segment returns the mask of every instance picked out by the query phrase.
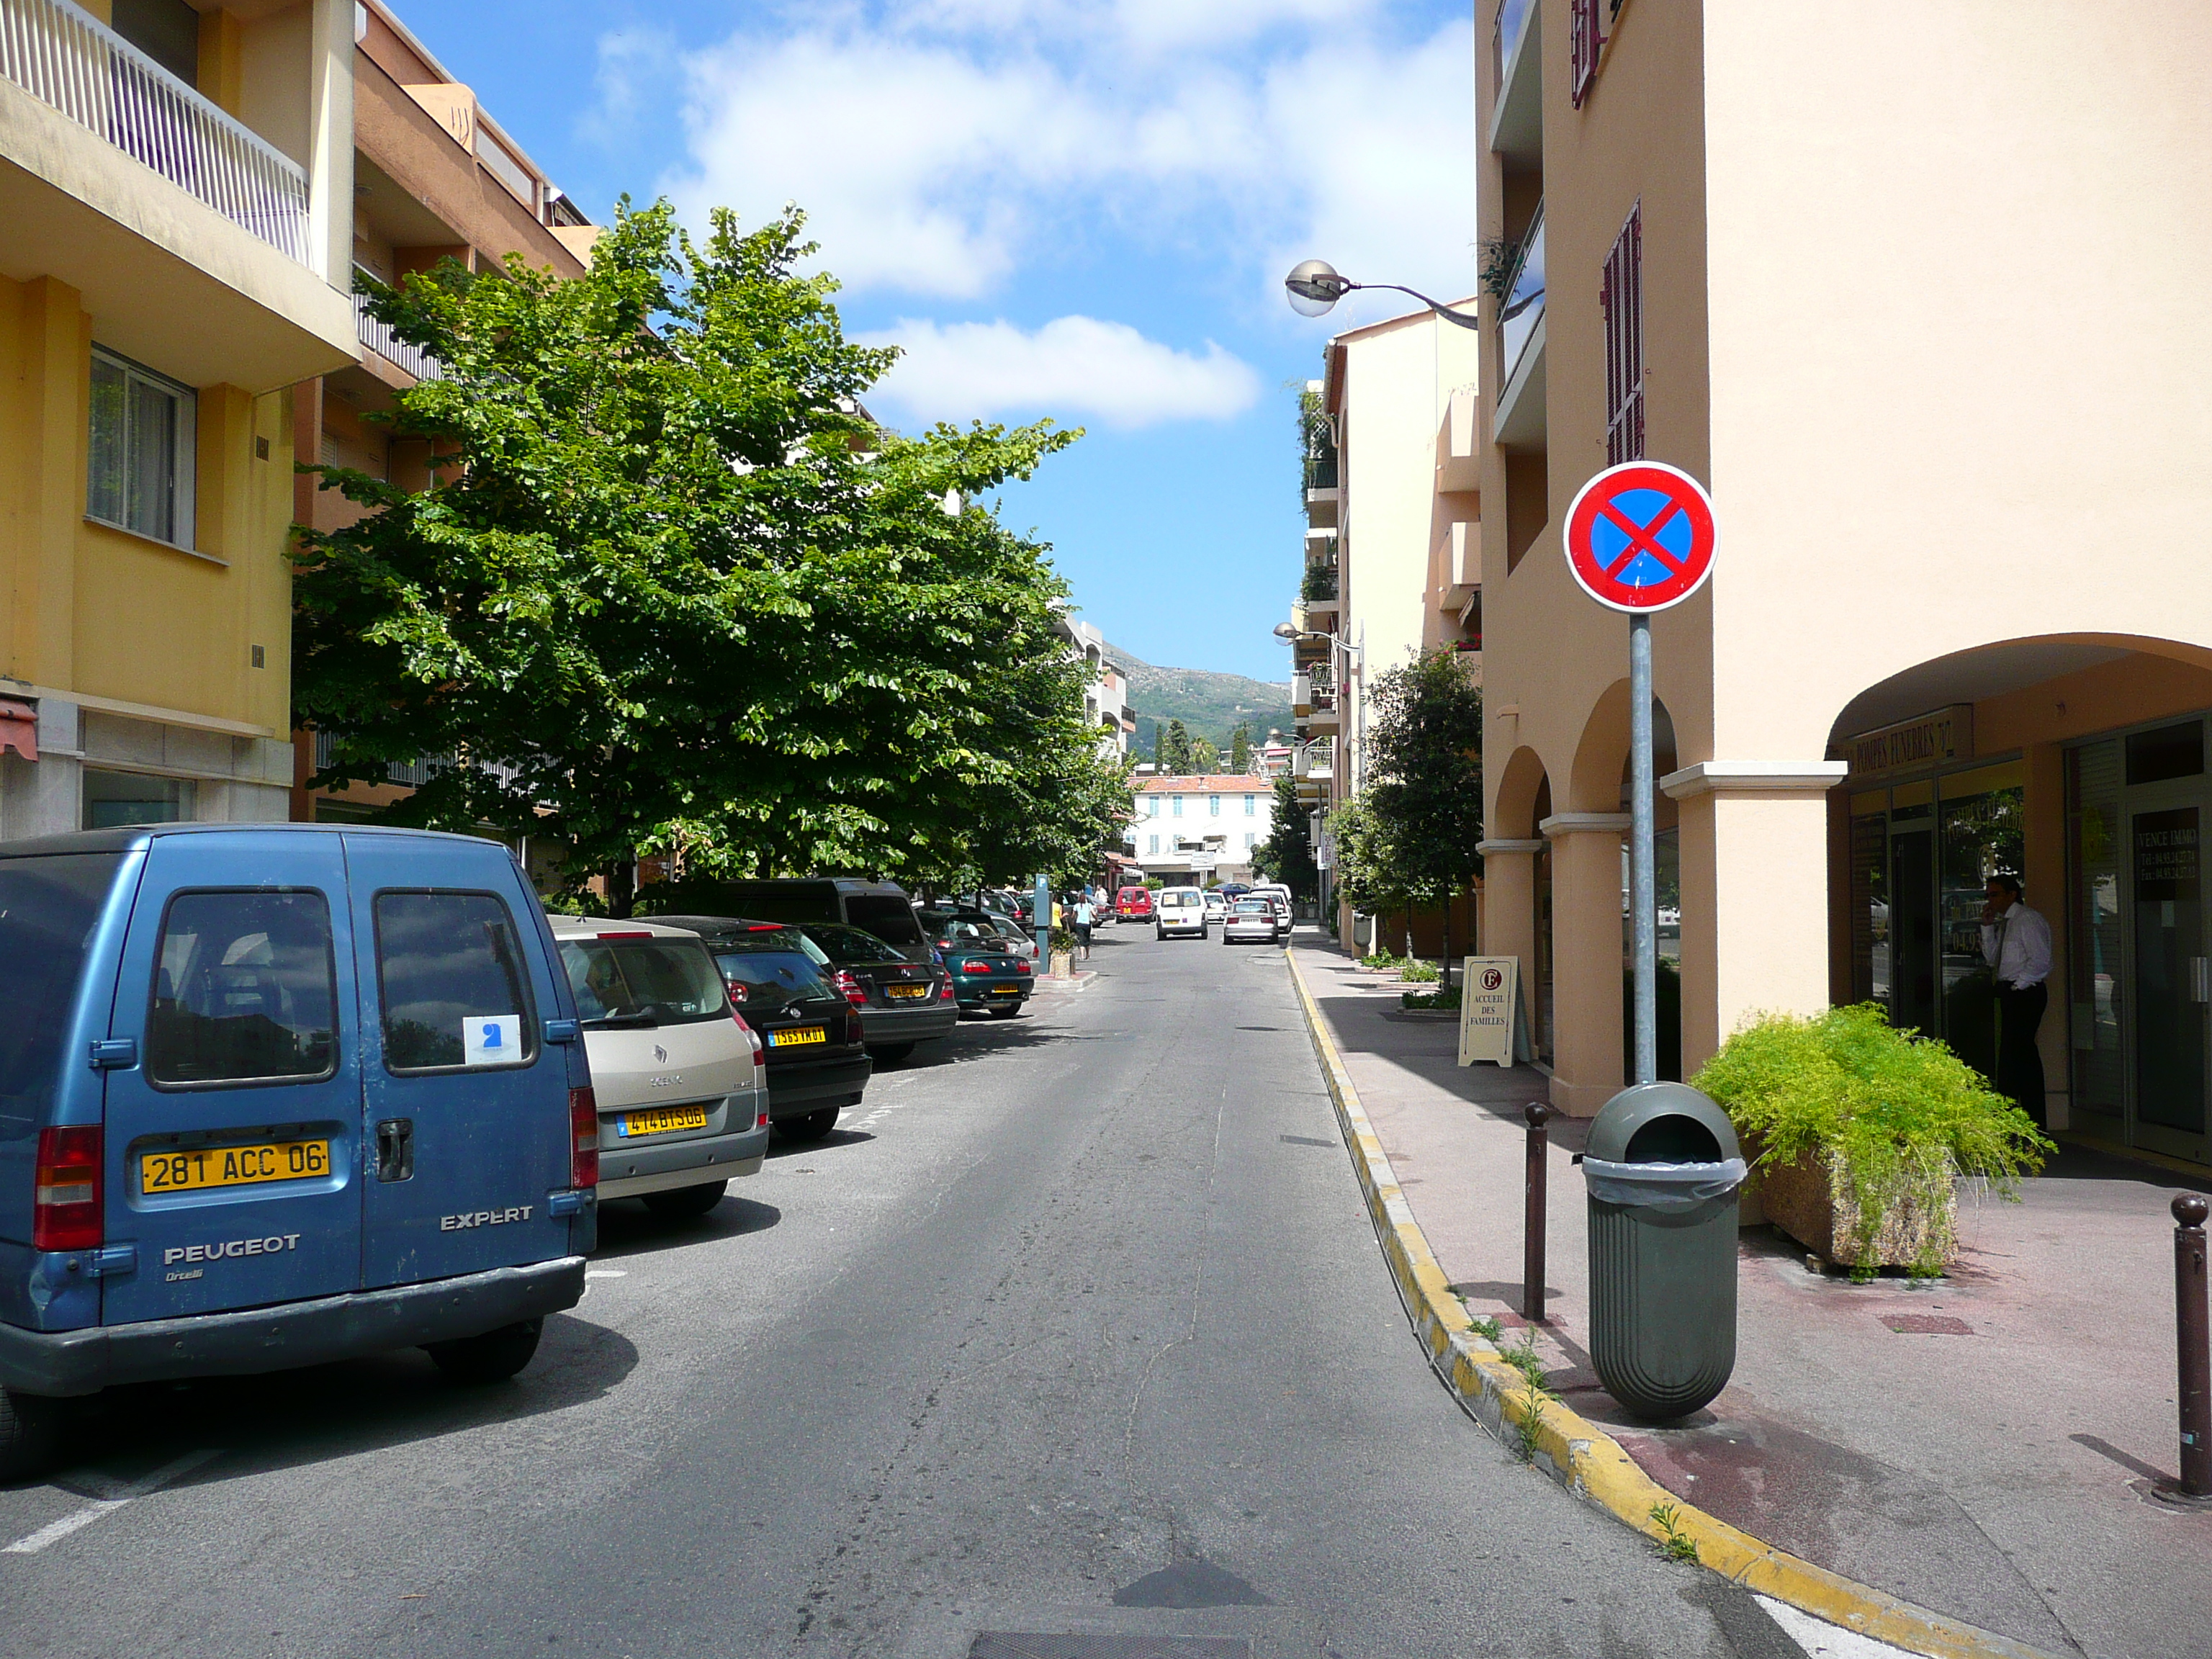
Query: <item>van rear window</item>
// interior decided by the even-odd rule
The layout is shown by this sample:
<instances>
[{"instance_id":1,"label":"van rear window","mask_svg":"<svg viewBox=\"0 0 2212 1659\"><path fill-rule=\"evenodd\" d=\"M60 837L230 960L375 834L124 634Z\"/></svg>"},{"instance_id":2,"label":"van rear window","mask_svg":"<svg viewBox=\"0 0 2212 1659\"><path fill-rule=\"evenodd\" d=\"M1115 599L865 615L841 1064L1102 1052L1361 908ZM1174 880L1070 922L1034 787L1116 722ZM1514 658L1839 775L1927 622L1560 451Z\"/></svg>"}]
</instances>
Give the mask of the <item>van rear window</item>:
<instances>
[{"instance_id":1,"label":"van rear window","mask_svg":"<svg viewBox=\"0 0 2212 1659\"><path fill-rule=\"evenodd\" d=\"M643 1028L699 1023L727 1017L729 1006L722 980L704 945L695 939L661 936L617 940L569 939L561 942L561 956L582 1018L589 1028Z\"/></svg>"},{"instance_id":2,"label":"van rear window","mask_svg":"<svg viewBox=\"0 0 2212 1659\"><path fill-rule=\"evenodd\" d=\"M844 900L847 921L891 944L903 946L927 943L910 902L897 896L854 895Z\"/></svg>"},{"instance_id":3,"label":"van rear window","mask_svg":"<svg viewBox=\"0 0 2212 1659\"><path fill-rule=\"evenodd\" d=\"M0 1118L45 1120L60 1072L69 1013L82 971L89 934L123 857L118 854L58 855L0 860L0 986L4 986L7 1018L0 1020Z\"/></svg>"},{"instance_id":4,"label":"van rear window","mask_svg":"<svg viewBox=\"0 0 2212 1659\"><path fill-rule=\"evenodd\" d=\"M537 1051L537 1030L520 945L507 906L496 895L479 892L392 890L379 893L374 900L377 965L386 1068L396 1073L529 1063Z\"/></svg>"},{"instance_id":5,"label":"van rear window","mask_svg":"<svg viewBox=\"0 0 2212 1659\"><path fill-rule=\"evenodd\" d=\"M335 1067L337 990L328 901L319 890L184 891L171 899L162 922L147 1028L147 1073L154 1084L179 1086L313 1080L331 1076Z\"/></svg>"}]
</instances>

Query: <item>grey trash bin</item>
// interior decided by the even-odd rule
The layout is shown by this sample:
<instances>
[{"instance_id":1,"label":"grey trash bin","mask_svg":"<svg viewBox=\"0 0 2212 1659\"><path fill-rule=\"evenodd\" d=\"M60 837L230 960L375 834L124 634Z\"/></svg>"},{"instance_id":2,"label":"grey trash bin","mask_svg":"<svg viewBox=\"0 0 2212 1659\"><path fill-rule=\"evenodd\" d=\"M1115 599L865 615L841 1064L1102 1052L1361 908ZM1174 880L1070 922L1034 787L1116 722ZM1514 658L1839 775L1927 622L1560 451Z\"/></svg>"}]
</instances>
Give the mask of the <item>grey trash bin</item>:
<instances>
[{"instance_id":1,"label":"grey trash bin","mask_svg":"<svg viewBox=\"0 0 2212 1659\"><path fill-rule=\"evenodd\" d=\"M1674 1420L1698 1409L1719 1394L1733 1371L1736 1337L1738 1192L1747 1170L1726 1114L1707 1097L1680 1083L1656 1082L1632 1086L1613 1097L1593 1120L1581 1165L1587 1183L1592 1362L1603 1385L1628 1412L1651 1421Z\"/></svg>"}]
</instances>

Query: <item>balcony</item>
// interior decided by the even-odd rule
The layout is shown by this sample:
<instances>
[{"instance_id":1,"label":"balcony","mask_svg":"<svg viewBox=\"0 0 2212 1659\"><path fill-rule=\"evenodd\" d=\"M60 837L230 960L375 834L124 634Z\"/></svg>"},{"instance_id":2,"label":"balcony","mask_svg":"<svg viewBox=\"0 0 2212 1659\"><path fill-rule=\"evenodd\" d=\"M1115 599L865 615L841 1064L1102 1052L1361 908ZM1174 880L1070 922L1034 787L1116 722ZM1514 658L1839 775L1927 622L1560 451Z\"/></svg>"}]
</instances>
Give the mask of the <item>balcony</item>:
<instances>
[{"instance_id":1,"label":"balcony","mask_svg":"<svg viewBox=\"0 0 2212 1659\"><path fill-rule=\"evenodd\" d=\"M1340 496L1338 459L1333 451L1325 455L1308 458L1304 475L1304 500L1310 526L1316 528L1330 528L1337 525Z\"/></svg>"},{"instance_id":2,"label":"balcony","mask_svg":"<svg viewBox=\"0 0 2212 1659\"><path fill-rule=\"evenodd\" d=\"M1480 386L1470 384L1454 388L1449 395L1445 418L1440 427L1436 488L1442 493L1476 492L1480 487Z\"/></svg>"},{"instance_id":3,"label":"balcony","mask_svg":"<svg viewBox=\"0 0 2212 1659\"><path fill-rule=\"evenodd\" d=\"M1440 550L1443 565L1438 607L1449 612L1461 613L1480 589L1482 579L1482 546L1480 522L1476 520L1452 522Z\"/></svg>"},{"instance_id":4,"label":"balcony","mask_svg":"<svg viewBox=\"0 0 2212 1659\"><path fill-rule=\"evenodd\" d=\"M1496 442L1507 447L1542 448L1545 442L1545 222L1541 203L1523 240L1501 313L1498 334L1501 386L1495 428Z\"/></svg>"},{"instance_id":5,"label":"balcony","mask_svg":"<svg viewBox=\"0 0 2212 1659\"><path fill-rule=\"evenodd\" d=\"M1502 0L1492 41L1491 70L1494 100L1488 142L1490 149L1503 157L1510 171L1540 167L1542 150L1541 66L1542 58L1540 5L1538 0Z\"/></svg>"},{"instance_id":6,"label":"balcony","mask_svg":"<svg viewBox=\"0 0 2212 1659\"><path fill-rule=\"evenodd\" d=\"M18 281L48 276L77 290L105 343L196 386L227 383L260 392L343 365L356 356L346 297L321 277L326 239L313 215L309 171L68 0L0 0L0 161L1 273ZM312 67L304 51L295 63L264 73L299 78L303 98Z\"/></svg>"},{"instance_id":7,"label":"balcony","mask_svg":"<svg viewBox=\"0 0 2212 1659\"><path fill-rule=\"evenodd\" d=\"M357 337L362 344L417 381L445 378L442 362L428 351L403 341L391 326L372 315L368 310L369 296L357 289L351 296ZM356 273L374 276L356 265Z\"/></svg>"}]
</instances>

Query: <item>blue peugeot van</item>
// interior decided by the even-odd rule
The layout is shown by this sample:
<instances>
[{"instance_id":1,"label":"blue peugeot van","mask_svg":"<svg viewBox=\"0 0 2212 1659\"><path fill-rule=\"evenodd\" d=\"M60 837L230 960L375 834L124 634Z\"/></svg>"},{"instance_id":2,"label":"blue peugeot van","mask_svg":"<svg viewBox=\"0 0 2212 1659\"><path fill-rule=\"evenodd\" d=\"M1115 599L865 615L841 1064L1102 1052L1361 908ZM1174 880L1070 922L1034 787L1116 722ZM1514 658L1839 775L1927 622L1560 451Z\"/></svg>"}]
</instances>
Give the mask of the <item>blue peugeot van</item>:
<instances>
[{"instance_id":1,"label":"blue peugeot van","mask_svg":"<svg viewBox=\"0 0 2212 1659\"><path fill-rule=\"evenodd\" d=\"M0 1480L29 1472L53 1449L61 1398L151 1379L269 1371L418 1345L451 1376L477 1382L512 1376L535 1352L543 1316L577 1304L595 1231L599 1125L574 1002L540 905L506 848L468 837L383 828L206 824L99 830L0 845Z\"/></svg>"}]
</instances>

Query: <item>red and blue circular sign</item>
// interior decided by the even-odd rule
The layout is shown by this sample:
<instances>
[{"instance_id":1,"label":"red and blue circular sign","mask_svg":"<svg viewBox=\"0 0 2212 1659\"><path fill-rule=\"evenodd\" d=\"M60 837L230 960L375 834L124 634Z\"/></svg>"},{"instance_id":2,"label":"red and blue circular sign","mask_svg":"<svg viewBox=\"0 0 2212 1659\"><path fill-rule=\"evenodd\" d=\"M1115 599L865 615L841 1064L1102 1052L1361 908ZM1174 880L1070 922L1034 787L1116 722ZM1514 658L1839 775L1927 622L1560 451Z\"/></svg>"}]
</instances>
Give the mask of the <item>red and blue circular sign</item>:
<instances>
[{"instance_id":1,"label":"red and blue circular sign","mask_svg":"<svg viewBox=\"0 0 2212 1659\"><path fill-rule=\"evenodd\" d=\"M1717 537L1711 499L1695 478L1662 462L1634 461L1610 467L1593 477L1576 495L1567 516L1565 543L1570 569L1581 587L1601 604L1624 612L1647 613L1676 605L1698 590L1711 573Z\"/></svg>"}]
</instances>

